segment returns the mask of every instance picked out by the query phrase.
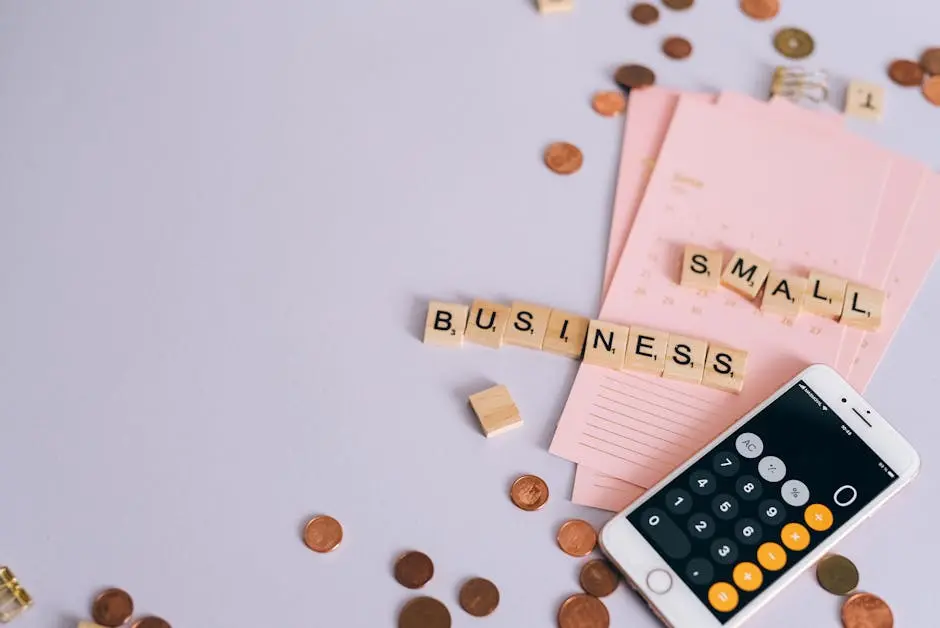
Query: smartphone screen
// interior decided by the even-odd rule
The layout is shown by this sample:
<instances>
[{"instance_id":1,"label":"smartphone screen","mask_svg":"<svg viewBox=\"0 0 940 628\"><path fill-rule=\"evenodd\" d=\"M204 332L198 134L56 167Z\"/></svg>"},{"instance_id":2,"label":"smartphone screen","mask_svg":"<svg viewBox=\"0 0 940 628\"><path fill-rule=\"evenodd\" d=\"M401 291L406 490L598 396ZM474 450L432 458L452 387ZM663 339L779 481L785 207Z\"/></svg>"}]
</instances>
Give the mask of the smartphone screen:
<instances>
[{"instance_id":1,"label":"smartphone screen","mask_svg":"<svg viewBox=\"0 0 940 628\"><path fill-rule=\"evenodd\" d=\"M721 623L725 623L898 479L896 474L807 384L799 381L626 517Z\"/></svg>"}]
</instances>

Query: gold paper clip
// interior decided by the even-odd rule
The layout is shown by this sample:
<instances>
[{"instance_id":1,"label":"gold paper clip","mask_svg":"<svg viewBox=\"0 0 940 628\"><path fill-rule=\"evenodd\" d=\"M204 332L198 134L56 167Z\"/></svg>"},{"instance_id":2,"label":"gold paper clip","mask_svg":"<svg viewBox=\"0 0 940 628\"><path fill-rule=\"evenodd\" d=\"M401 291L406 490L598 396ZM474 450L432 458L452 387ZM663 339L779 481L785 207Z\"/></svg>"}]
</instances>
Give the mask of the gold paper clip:
<instances>
[{"instance_id":1,"label":"gold paper clip","mask_svg":"<svg viewBox=\"0 0 940 628\"><path fill-rule=\"evenodd\" d=\"M778 66L774 72L771 92L771 96L779 96L798 104L808 101L818 104L828 101L828 75L823 70L807 70L797 67Z\"/></svg>"},{"instance_id":2,"label":"gold paper clip","mask_svg":"<svg viewBox=\"0 0 940 628\"><path fill-rule=\"evenodd\" d=\"M21 587L13 573L6 567L0 565L0 622L7 623L11 621L30 607L33 601L30 595Z\"/></svg>"}]
</instances>

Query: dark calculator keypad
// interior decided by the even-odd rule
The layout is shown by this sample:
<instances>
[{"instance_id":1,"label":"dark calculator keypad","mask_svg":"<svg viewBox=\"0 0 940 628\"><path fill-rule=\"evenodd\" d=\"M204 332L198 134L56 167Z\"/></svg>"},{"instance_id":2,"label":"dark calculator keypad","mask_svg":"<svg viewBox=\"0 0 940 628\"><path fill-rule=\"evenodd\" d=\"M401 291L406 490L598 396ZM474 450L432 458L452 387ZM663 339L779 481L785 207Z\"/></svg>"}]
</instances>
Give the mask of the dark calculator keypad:
<instances>
[{"instance_id":1,"label":"dark calculator keypad","mask_svg":"<svg viewBox=\"0 0 940 628\"><path fill-rule=\"evenodd\" d=\"M693 492L698 495L709 495L715 492L716 488L716 478L714 474L704 469L700 469L693 472L690 477L690 487Z\"/></svg>"},{"instance_id":2,"label":"dark calculator keypad","mask_svg":"<svg viewBox=\"0 0 940 628\"><path fill-rule=\"evenodd\" d=\"M738 516L739 510L737 499L730 495L723 493L716 496L712 502L712 511L715 516L722 520L733 520Z\"/></svg>"},{"instance_id":3,"label":"dark calculator keypad","mask_svg":"<svg viewBox=\"0 0 940 628\"><path fill-rule=\"evenodd\" d=\"M707 539L711 537L715 534L715 524L713 518L706 514L702 513L698 513L690 517L688 525L689 532L692 537L698 539Z\"/></svg>"},{"instance_id":4,"label":"dark calculator keypad","mask_svg":"<svg viewBox=\"0 0 940 628\"><path fill-rule=\"evenodd\" d=\"M769 499L762 502L759 506L758 511L758 515L761 521L766 525L777 526L781 525L786 519L787 514L785 506L778 500Z\"/></svg>"},{"instance_id":5,"label":"dark calculator keypad","mask_svg":"<svg viewBox=\"0 0 940 628\"><path fill-rule=\"evenodd\" d=\"M687 514L691 511L693 503L692 495L689 492L682 489L672 489L666 495L666 506L669 512L678 515L683 515Z\"/></svg>"},{"instance_id":6,"label":"dark calculator keypad","mask_svg":"<svg viewBox=\"0 0 940 628\"><path fill-rule=\"evenodd\" d=\"M737 494L745 501L753 501L759 499L764 491L761 482L756 477L749 475L742 475L737 480L735 486Z\"/></svg>"}]
</instances>

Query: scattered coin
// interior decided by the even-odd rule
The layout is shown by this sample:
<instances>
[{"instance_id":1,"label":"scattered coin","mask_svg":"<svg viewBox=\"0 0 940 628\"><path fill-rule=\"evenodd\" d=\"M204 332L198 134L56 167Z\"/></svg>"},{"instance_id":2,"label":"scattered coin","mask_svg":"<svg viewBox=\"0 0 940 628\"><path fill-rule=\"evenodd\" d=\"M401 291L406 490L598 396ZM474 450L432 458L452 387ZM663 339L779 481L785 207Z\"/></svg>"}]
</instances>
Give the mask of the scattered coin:
<instances>
[{"instance_id":1,"label":"scattered coin","mask_svg":"<svg viewBox=\"0 0 940 628\"><path fill-rule=\"evenodd\" d=\"M919 86L923 83L924 72L920 65L913 61L907 60L895 60L890 65L888 69L888 74L892 81L901 86Z\"/></svg>"},{"instance_id":2,"label":"scattered coin","mask_svg":"<svg viewBox=\"0 0 940 628\"><path fill-rule=\"evenodd\" d=\"M584 520L572 519L562 524L557 534L557 541L560 548L567 554L571 556L580 557L586 556L595 548L597 541L597 535L592 525Z\"/></svg>"},{"instance_id":3,"label":"scattered coin","mask_svg":"<svg viewBox=\"0 0 940 628\"><path fill-rule=\"evenodd\" d=\"M624 90L628 91L634 88L640 88L654 84L656 77L654 72L650 69L644 66L635 64L629 64L619 67L615 74L615 80Z\"/></svg>"},{"instance_id":4,"label":"scattered coin","mask_svg":"<svg viewBox=\"0 0 940 628\"><path fill-rule=\"evenodd\" d=\"M848 598L842 606L841 616L844 628L893 628L894 624L893 615L889 606L881 599L871 593L858 593Z\"/></svg>"},{"instance_id":5,"label":"scattered coin","mask_svg":"<svg viewBox=\"0 0 940 628\"><path fill-rule=\"evenodd\" d=\"M778 52L787 57L793 59L801 59L809 56L813 53L815 46L812 36L800 29L791 27L782 29L774 36L774 45Z\"/></svg>"},{"instance_id":6,"label":"scattered coin","mask_svg":"<svg viewBox=\"0 0 940 628\"><path fill-rule=\"evenodd\" d=\"M132 628L171 628L170 624L161 618L153 616L149 616L139 620L133 624Z\"/></svg>"},{"instance_id":7,"label":"scattered coin","mask_svg":"<svg viewBox=\"0 0 940 628\"><path fill-rule=\"evenodd\" d=\"M451 616L445 605L436 599L429 597L417 597L407 602L400 612L398 622L398 628L451 628Z\"/></svg>"},{"instance_id":8,"label":"scattered coin","mask_svg":"<svg viewBox=\"0 0 940 628\"><path fill-rule=\"evenodd\" d=\"M575 594L566 599L562 604L558 614L558 622L559 628L609 628L610 622L609 614L605 605L598 598L585 594Z\"/></svg>"},{"instance_id":9,"label":"scattered coin","mask_svg":"<svg viewBox=\"0 0 940 628\"><path fill-rule=\"evenodd\" d=\"M605 597L615 591L619 584L619 575L607 561L602 559L596 559L588 562L582 567L580 574L579 581L582 588L585 592L598 598Z\"/></svg>"},{"instance_id":10,"label":"scattered coin","mask_svg":"<svg viewBox=\"0 0 940 628\"><path fill-rule=\"evenodd\" d=\"M920 60L920 65L927 74L932 75L940 75L940 48L930 48L923 53Z\"/></svg>"},{"instance_id":11,"label":"scattered coin","mask_svg":"<svg viewBox=\"0 0 940 628\"><path fill-rule=\"evenodd\" d=\"M394 578L403 586L410 589L418 589L422 587L432 579L434 572L434 565L430 558L424 553L417 551L408 551L397 559L394 569Z\"/></svg>"},{"instance_id":12,"label":"scattered coin","mask_svg":"<svg viewBox=\"0 0 940 628\"><path fill-rule=\"evenodd\" d=\"M599 114L606 117L612 117L622 114L626 108L626 99L622 93L617 91L602 91L597 93L593 96L592 103L593 109Z\"/></svg>"},{"instance_id":13,"label":"scattered coin","mask_svg":"<svg viewBox=\"0 0 940 628\"><path fill-rule=\"evenodd\" d=\"M768 20L773 18L779 13L780 7L779 0L741 0L740 6L743 13L755 20Z\"/></svg>"},{"instance_id":14,"label":"scattered coin","mask_svg":"<svg viewBox=\"0 0 940 628\"><path fill-rule=\"evenodd\" d=\"M659 10L653 5L646 3L636 3L631 10L631 18L636 22L642 25L649 25L655 23L659 18Z\"/></svg>"},{"instance_id":15,"label":"scattered coin","mask_svg":"<svg viewBox=\"0 0 940 628\"><path fill-rule=\"evenodd\" d=\"M335 518L325 515L318 515L310 520L307 524L304 531L304 542L307 547L312 550L319 553L324 553L331 552L339 546L343 538L343 530L341 525Z\"/></svg>"},{"instance_id":16,"label":"scattered coin","mask_svg":"<svg viewBox=\"0 0 940 628\"><path fill-rule=\"evenodd\" d=\"M924 81L922 89L925 98L935 106L940 106L940 75L936 76L933 76Z\"/></svg>"},{"instance_id":17,"label":"scattered coin","mask_svg":"<svg viewBox=\"0 0 940 628\"><path fill-rule=\"evenodd\" d=\"M536 511L542 508L549 499L549 490L547 484L539 477L532 475L523 475L516 480L512 485L510 492L511 501L519 508L528 511Z\"/></svg>"},{"instance_id":18,"label":"scattered coin","mask_svg":"<svg viewBox=\"0 0 940 628\"><path fill-rule=\"evenodd\" d=\"M841 555L831 554L824 557L816 564L816 576L819 583L825 590L835 595L844 596L855 590L859 582L859 572L852 561Z\"/></svg>"},{"instance_id":19,"label":"scattered coin","mask_svg":"<svg viewBox=\"0 0 940 628\"><path fill-rule=\"evenodd\" d=\"M684 10L688 9L693 6L695 0L663 0L663 3L669 8L675 10Z\"/></svg>"},{"instance_id":20,"label":"scattered coin","mask_svg":"<svg viewBox=\"0 0 940 628\"><path fill-rule=\"evenodd\" d=\"M484 617L493 613L499 604L500 596L498 588L490 581L483 578L471 578L462 585L459 595L460 606L469 614L475 617Z\"/></svg>"},{"instance_id":21,"label":"scattered coin","mask_svg":"<svg viewBox=\"0 0 940 628\"><path fill-rule=\"evenodd\" d=\"M130 595L121 589L112 588L104 591L95 599L92 609L92 617L97 624L110 628L116 628L125 624L132 617L134 606L133 601Z\"/></svg>"},{"instance_id":22,"label":"scattered coin","mask_svg":"<svg viewBox=\"0 0 940 628\"><path fill-rule=\"evenodd\" d=\"M583 163L583 153L575 146L566 142L556 142L547 147L544 154L544 160L547 167L557 174L567 175L577 172L581 167Z\"/></svg>"},{"instance_id":23,"label":"scattered coin","mask_svg":"<svg viewBox=\"0 0 940 628\"><path fill-rule=\"evenodd\" d=\"M665 55L670 58L678 60L685 59L691 55L693 48L691 43L685 38L675 36L667 38L664 42L662 48Z\"/></svg>"}]
</instances>

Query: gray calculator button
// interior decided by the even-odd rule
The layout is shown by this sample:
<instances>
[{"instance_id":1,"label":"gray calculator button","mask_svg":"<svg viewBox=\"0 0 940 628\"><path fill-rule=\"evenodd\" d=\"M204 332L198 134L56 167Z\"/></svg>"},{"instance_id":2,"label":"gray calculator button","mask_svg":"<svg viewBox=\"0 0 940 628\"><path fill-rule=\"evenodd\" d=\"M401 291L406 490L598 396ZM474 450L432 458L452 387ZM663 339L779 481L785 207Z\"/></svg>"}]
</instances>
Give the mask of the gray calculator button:
<instances>
[{"instance_id":1,"label":"gray calculator button","mask_svg":"<svg viewBox=\"0 0 940 628\"><path fill-rule=\"evenodd\" d=\"M640 520L640 526L643 530L668 557L675 559L682 559L687 557L691 551L691 544L689 539L686 535L665 512L655 508L651 508L644 511Z\"/></svg>"},{"instance_id":2,"label":"gray calculator button","mask_svg":"<svg viewBox=\"0 0 940 628\"><path fill-rule=\"evenodd\" d=\"M809 489L804 483L798 480L791 479L786 481L782 486L781 493L782 499L789 505L797 507L805 505L809 499Z\"/></svg>"},{"instance_id":3,"label":"gray calculator button","mask_svg":"<svg viewBox=\"0 0 940 628\"><path fill-rule=\"evenodd\" d=\"M758 466L759 475L768 482L777 482L783 480L786 474L786 466L780 458L773 456L766 456L759 461Z\"/></svg>"},{"instance_id":4,"label":"gray calculator button","mask_svg":"<svg viewBox=\"0 0 940 628\"><path fill-rule=\"evenodd\" d=\"M748 432L739 435L735 442L735 447L739 454L746 458L752 459L760 456L763 452L763 441L755 434Z\"/></svg>"}]
</instances>

